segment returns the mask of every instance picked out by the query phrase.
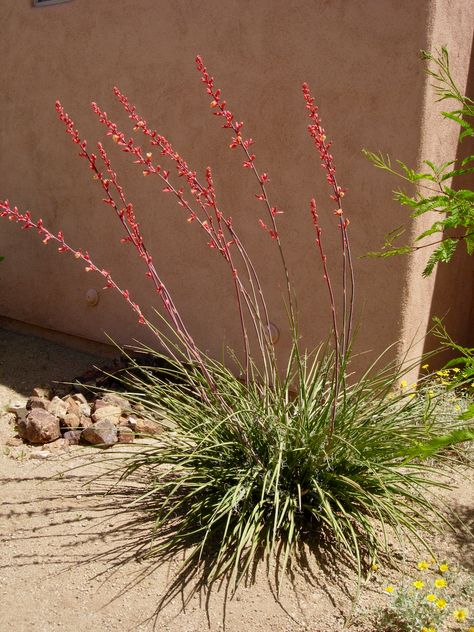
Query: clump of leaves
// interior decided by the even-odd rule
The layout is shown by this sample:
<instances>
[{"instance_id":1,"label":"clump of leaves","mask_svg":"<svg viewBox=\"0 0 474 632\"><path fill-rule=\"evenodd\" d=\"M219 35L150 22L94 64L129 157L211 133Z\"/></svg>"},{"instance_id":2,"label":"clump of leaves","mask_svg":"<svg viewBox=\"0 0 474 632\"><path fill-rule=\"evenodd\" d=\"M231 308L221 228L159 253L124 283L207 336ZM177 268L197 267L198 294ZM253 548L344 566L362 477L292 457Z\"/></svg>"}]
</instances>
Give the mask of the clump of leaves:
<instances>
[{"instance_id":1,"label":"clump of leaves","mask_svg":"<svg viewBox=\"0 0 474 632\"><path fill-rule=\"evenodd\" d=\"M427 168L422 171L416 171L398 159L393 166L390 156L363 150L364 155L378 168L397 176L416 187L415 194L409 195L401 190L395 191L395 199L411 209L411 217L416 218L428 212L439 215L431 227L416 236L412 243L398 245L398 240L406 230L403 224L386 235L384 245L380 251L369 252L367 256L384 257L410 253L429 246L436 246L429 258L423 273L425 277L430 275L438 262L448 263L452 258L459 244L464 241L469 255L474 252L474 192L469 189L458 189L455 185L457 177L474 172L474 156L470 155L459 162L451 160L438 165L427 159L422 164ZM457 109L441 112L442 117L455 122L461 127L460 140L474 136L472 121L474 116L474 101L462 94L451 74L447 49L443 47L434 54L422 51L422 59L432 63L432 67L426 71L434 80L433 86L439 101L454 100L458 105ZM439 239L433 240L428 239L434 235L440 235Z\"/></svg>"},{"instance_id":2,"label":"clump of leaves","mask_svg":"<svg viewBox=\"0 0 474 632\"><path fill-rule=\"evenodd\" d=\"M380 552L388 552L385 534L389 528L430 550L423 534L447 522L442 507L432 500L438 489L450 486L438 477L439 467L434 468L430 459L444 447L473 438L474 433L450 415L438 414L437 398L399 387L403 369L392 366L373 375L373 368L357 382L337 391L332 379L333 353L323 349L314 356L301 356L295 344L285 376L270 388L261 381L243 382L221 364L210 360L207 365L220 394L219 398L197 396L205 384L204 377L178 363L170 371L180 379L170 380L137 365L129 377L123 375L129 400L142 405L151 417L166 417L170 429L148 449L131 453L123 466L126 477L138 471L152 476L142 498L154 507L156 532L168 534L150 543L150 555L166 555L185 548L188 552L182 571L188 573L211 555L212 562L207 577L210 582L230 573L237 583L261 555L278 555L284 568L300 542L325 543L324 549L351 557L359 571ZM328 441L328 426L335 408L334 430Z\"/></svg>"}]
</instances>

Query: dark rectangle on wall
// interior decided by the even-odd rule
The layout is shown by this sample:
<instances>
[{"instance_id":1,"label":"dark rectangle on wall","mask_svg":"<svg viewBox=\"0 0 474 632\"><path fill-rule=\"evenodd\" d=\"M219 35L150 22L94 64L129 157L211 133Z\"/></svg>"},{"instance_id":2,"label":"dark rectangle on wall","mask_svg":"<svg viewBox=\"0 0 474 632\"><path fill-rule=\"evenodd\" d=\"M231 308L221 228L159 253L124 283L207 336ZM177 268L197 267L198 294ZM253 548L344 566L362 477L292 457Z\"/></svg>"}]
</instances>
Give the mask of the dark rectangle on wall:
<instances>
[{"instance_id":1,"label":"dark rectangle on wall","mask_svg":"<svg viewBox=\"0 0 474 632\"><path fill-rule=\"evenodd\" d=\"M33 6L36 7L46 6L68 2L71 0L33 0Z\"/></svg>"}]
</instances>

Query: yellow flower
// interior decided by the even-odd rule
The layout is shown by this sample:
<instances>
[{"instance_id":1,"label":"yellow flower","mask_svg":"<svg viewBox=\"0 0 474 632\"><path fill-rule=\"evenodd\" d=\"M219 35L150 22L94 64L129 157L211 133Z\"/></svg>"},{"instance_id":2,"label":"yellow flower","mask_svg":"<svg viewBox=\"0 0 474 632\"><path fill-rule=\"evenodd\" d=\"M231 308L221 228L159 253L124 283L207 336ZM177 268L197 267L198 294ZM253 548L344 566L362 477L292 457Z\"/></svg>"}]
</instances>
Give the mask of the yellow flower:
<instances>
[{"instance_id":1,"label":"yellow flower","mask_svg":"<svg viewBox=\"0 0 474 632\"><path fill-rule=\"evenodd\" d=\"M474 632L474 626L470 626L467 631L468 632Z\"/></svg>"},{"instance_id":2,"label":"yellow flower","mask_svg":"<svg viewBox=\"0 0 474 632\"><path fill-rule=\"evenodd\" d=\"M459 373L460 372L460 368L456 367L451 370L455 373Z\"/></svg>"},{"instance_id":3,"label":"yellow flower","mask_svg":"<svg viewBox=\"0 0 474 632\"><path fill-rule=\"evenodd\" d=\"M430 390L428 392L428 396L431 397L433 397L435 395L434 391Z\"/></svg>"},{"instance_id":4,"label":"yellow flower","mask_svg":"<svg viewBox=\"0 0 474 632\"><path fill-rule=\"evenodd\" d=\"M415 588L419 590L423 588L424 586L424 582L420 580L416 580L412 582L412 584Z\"/></svg>"},{"instance_id":5,"label":"yellow flower","mask_svg":"<svg viewBox=\"0 0 474 632\"><path fill-rule=\"evenodd\" d=\"M456 621L464 621L468 615L468 610L467 609L462 609L464 608L453 611L453 616Z\"/></svg>"},{"instance_id":6,"label":"yellow flower","mask_svg":"<svg viewBox=\"0 0 474 632\"><path fill-rule=\"evenodd\" d=\"M429 368L429 364L427 363L421 366L422 369L425 369Z\"/></svg>"},{"instance_id":7,"label":"yellow flower","mask_svg":"<svg viewBox=\"0 0 474 632\"><path fill-rule=\"evenodd\" d=\"M441 610L445 608L447 603L445 599L444 599L441 598L436 601L436 607L440 609Z\"/></svg>"},{"instance_id":8,"label":"yellow flower","mask_svg":"<svg viewBox=\"0 0 474 632\"><path fill-rule=\"evenodd\" d=\"M394 587L392 585L388 585L385 589L386 592L389 593L393 593L394 591Z\"/></svg>"},{"instance_id":9,"label":"yellow flower","mask_svg":"<svg viewBox=\"0 0 474 632\"><path fill-rule=\"evenodd\" d=\"M407 380L404 379L400 381L400 388L403 389L407 387L408 385L408 384Z\"/></svg>"},{"instance_id":10,"label":"yellow flower","mask_svg":"<svg viewBox=\"0 0 474 632\"><path fill-rule=\"evenodd\" d=\"M376 571L379 569L379 565L377 563L373 563L371 566L371 570L375 572Z\"/></svg>"},{"instance_id":11,"label":"yellow flower","mask_svg":"<svg viewBox=\"0 0 474 632\"><path fill-rule=\"evenodd\" d=\"M441 573L447 572L449 569L449 568L448 564L444 563L440 565L439 566L438 568Z\"/></svg>"},{"instance_id":12,"label":"yellow flower","mask_svg":"<svg viewBox=\"0 0 474 632\"><path fill-rule=\"evenodd\" d=\"M435 628L432 626L428 627L423 627L421 628L421 632L436 632L436 628Z\"/></svg>"},{"instance_id":13,"label":"yellow flower","mask_svg":"<svg viewBox=\"0 0 474 632\"><path fill-rule=\"evenodd\" d=\"M461 410L461 406L458 404L455 405L455 410L458 411L460 411Z\"/></svg>"},{"instance_id":14,"label":"yellow flower","mask_svg":"<svg viewBox=\"0 0 474 632\"><path fill-rule=\"evenodd\" d=\"M423 560L417 564L417 568L422 571L429 569L430 565L429 561Z\"/></svg>"},{"instance_id":15,"label":"yellow flower","mask_svg":"<svg viewBox=\"0 0 474 632\"><path fill-rule=\"evenodd\" d=\"M436 595L432 594L428 594L426 597L427 600L431 602L433 602L437 600L437 599Z\"/></svg>"},{"instance_id":16,"label":"yellow flower","mask_svg":"<svg viewBox=\"0 0 474 632\"><path fill-rule=\"evenodd\" d=\"M435 580L434 585L438 588L442 588L446 587L447 584L445 579L441 578L439 578Z\"/></svg>"}]
</instances>

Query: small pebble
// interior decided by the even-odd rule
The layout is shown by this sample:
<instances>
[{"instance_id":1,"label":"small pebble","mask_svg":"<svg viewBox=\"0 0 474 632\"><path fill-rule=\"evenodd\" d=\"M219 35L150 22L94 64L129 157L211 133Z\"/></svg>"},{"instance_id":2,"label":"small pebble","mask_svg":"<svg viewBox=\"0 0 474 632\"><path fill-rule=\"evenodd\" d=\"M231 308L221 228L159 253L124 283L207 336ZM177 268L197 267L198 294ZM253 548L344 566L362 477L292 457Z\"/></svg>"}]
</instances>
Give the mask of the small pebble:
<instances>
[{"instance_id":1,"label":"small pebble","mask_svg":"<svg viewBox=\"0 0 474 632\"><path fill-rule=\"evenodd\" d=\"M41 450L39 451L32 451L30 455L31 460L32 459L38 459L38 460L50 458L51 454L49 451Z\"/></svg>"}]
</instances>

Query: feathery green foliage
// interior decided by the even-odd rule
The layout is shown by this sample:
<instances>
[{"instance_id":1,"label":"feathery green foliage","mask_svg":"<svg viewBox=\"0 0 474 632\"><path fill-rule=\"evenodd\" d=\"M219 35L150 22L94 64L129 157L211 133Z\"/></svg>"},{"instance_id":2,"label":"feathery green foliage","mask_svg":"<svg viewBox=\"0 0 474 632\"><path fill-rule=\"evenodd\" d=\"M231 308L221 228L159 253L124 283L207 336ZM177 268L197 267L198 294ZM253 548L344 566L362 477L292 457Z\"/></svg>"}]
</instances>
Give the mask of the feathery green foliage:
<instances>
[{"instance_id":1,"label":"feathery green foliage","mask_svg":"<svg viewBox=\"0 0 474 632\"><path fill-rule=\"evenodd\" d=\"M435 246L423 272L423 276L430 276L438 262L447 263L451 260L459 244L464 241L469 256L474 252L474 192L468 189L460 189L455 187L457 177L474 172L474 155L469 155L458 164L452 160L436 166L431 160L422 161L426 169L418 172L401 161L396 161L397 166L393 166L390 157L363 150L364 155L378 168L398 177L415 186L415 193L411 196L400 190L394 192L396 200L411 209L411 217L415 218L428 212L438 214L431 227L415 237L411 243L400 245L393 243L405 232L403 226L396 229L386 236L384 245L380 251L370 252L366 256L385 257L402 254L407 254L428 246ZM448 51L444 46L433 55L422 50L422 59L432 63L432 67L426 71L434 80L433 86L439 100L455 100L459 105L457 109L441 112L443 118L453 121L461 127L460 140L474 135L472 120L474 116L474 102L462 94L451 75ZM433 235L439 235L437 240L426 240Z\"/></svg>"}]
</instances>

